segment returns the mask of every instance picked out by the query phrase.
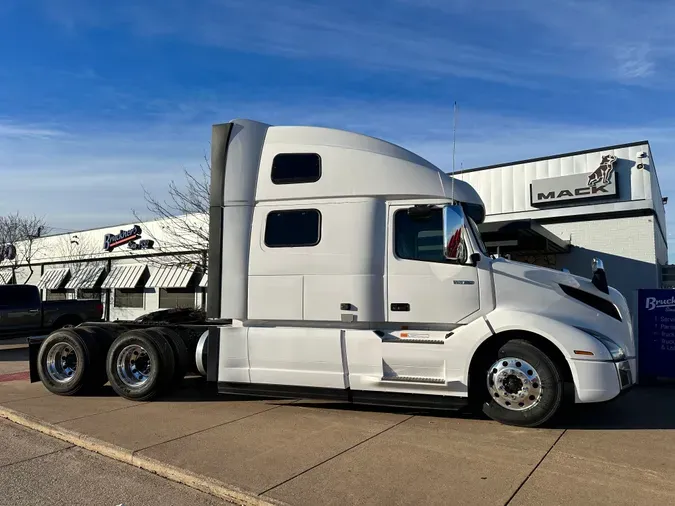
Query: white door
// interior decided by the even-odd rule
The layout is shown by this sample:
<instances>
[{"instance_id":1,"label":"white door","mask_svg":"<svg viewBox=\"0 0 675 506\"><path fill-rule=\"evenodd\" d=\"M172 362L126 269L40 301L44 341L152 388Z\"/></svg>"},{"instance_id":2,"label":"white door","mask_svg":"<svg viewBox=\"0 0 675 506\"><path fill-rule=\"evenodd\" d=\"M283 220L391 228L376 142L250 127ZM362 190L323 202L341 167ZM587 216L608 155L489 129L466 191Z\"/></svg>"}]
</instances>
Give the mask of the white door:
<instances>
[{"instance_id":1,"label":"white door","mask_svg":"<svg viewBox=\"0 0 675 506\"><path fill-rule=\"evenodd\" d=\"M390 206L388 213L388 227L387 298L388 322L423 323L456 323L480 309L480 304L477 268L471 265L460 265L446 261L443 255L442 222L442 212L440 208L433 209L428 216L422 218L409 215L407 211L411 206Z\"/></svg>"}]
</instances>

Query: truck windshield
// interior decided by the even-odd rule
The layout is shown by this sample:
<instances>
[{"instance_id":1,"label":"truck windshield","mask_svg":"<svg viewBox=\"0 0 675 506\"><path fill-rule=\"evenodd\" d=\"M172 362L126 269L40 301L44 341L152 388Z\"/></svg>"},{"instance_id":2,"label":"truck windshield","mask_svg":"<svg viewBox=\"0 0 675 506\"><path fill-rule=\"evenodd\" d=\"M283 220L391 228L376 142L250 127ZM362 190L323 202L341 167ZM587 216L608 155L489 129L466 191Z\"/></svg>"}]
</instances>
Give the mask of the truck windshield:
<instances>
[{"instance_id":1,"label":"truck windshield","mask_svg":"<svg viewBox=\"0 0 675 506\"><path fill-rule=\"evenodd\" d=\"M487 249L481 237L480 233L476 224L471 217L467 216L467 221L469 222L471 230L475 238L477 244L479 248L484 255L489 256Z\"/></svg>"}]
</instances>

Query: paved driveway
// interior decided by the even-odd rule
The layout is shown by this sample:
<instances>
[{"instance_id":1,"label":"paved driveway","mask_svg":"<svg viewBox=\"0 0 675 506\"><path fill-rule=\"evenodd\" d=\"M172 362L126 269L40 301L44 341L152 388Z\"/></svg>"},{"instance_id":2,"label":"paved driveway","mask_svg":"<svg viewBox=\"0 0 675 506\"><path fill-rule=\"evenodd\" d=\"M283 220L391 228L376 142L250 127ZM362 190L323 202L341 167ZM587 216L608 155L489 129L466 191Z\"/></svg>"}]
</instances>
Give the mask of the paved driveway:
<instances>
[{"instance_id":1,"label":"paved driveway","mask_svg":"<svg viewBox=\"0 0 675 506\"><path fill-rule=\"evenodd\" d=\"M109 388L93 397L60 397L47 393L41 385L16 380L0 383L0 405L128 450L247 491L258 496L301 505L337 504L461 504L465 505L600 504L675 504L675 388L637 388L612 404L576 408L556 427L544 429L519 429L480 419L458 416L436 416L410 411L356 408L330 402L261 400L217 395L199 379L186 380L186 387L168 398L150 403L135 403L115 396Z\"/></svg>"},{"instance_id":2,"label":"paved driveway","mask_svg":"<svg viewBox=\"0 0 675 506\"><path fill-rule=\"evenodd\" d=\"M27 379L29 367L28 362L28 349L25 338L7 340L0 340L0 383L13 380L22 379Z\"/></svg>"}]
</instances>

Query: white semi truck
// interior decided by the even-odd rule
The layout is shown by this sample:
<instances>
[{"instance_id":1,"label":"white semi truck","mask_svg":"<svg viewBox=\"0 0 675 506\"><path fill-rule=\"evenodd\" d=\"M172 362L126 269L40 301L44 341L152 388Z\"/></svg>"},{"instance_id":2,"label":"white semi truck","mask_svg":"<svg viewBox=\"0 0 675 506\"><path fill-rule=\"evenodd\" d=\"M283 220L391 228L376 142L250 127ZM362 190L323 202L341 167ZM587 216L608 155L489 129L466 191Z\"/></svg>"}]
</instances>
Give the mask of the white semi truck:
<instances>
[{"instance_id":1,"label":"white semi truck","mask_svg":"<svg viewBox=\"0 0 675 506\"><path fill-rule=\"evenodd\" d=\"M55 332L43 340L31 340L31 377L56 394L69 395L100 387L108 380L117 393L129 399L148 400L166 391L193 368L218 385L219 392L263 396L328 398L362 404L450 409L479 405L490 418L509 424L534 427L547 421L565 404L610 401L635 383L636 361L631 319L625 298L608 284L600 259L593 262L591 279L489 256L476 226L485 219L485 207L476 191L410 151L378 139L346 131L316 127L274 126L248 120L236 120L212 127L210 234L206 323L200 325L126 322L89 323Z\"/></svg>"}]
</instances>

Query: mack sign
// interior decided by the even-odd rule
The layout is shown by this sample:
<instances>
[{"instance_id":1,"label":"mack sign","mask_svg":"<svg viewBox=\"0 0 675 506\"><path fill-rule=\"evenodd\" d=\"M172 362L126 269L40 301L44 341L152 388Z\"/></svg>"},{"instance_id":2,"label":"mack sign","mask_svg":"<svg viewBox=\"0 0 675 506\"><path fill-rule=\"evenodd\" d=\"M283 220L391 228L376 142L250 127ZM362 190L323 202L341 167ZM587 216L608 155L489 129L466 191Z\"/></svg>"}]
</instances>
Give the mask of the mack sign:
<instances>
[{"instance_id":1,"label":"mack sign","mask_svg":"<svg viewBox=\"0 0 675 506\"><path fill-rule=\"evenodd\" d=\"M591 173L575 174L532 181L530 188L531 194L531 206L538 206L574 200L599 198L604 197L618 197L617 176L614 172L614 164L617 158L612 155L604 155L597 169Z\"/></svg>"}]
</instances>

